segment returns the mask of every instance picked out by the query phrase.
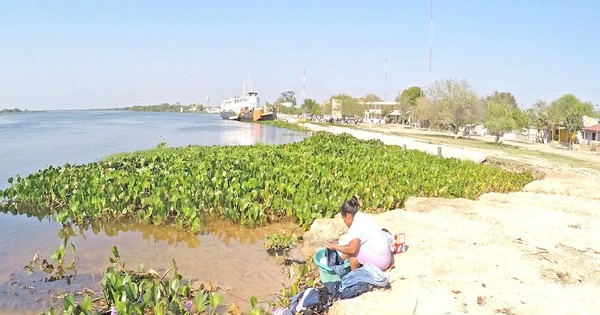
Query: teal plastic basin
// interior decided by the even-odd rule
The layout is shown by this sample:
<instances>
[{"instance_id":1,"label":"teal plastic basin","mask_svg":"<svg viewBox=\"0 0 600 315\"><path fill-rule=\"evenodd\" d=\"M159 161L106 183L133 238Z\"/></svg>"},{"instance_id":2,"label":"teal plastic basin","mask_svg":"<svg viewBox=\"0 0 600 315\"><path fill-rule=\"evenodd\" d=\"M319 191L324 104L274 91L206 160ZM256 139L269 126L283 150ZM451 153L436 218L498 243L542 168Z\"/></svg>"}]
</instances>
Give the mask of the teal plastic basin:
<instances>
[{"instance_id":1,"label":"teal plastic basin","mask_svg":"<svg viewBox=\"0 0 600 315\"><path fill-rule=\"evenodd\" d=\"M337 273L332 269L328 266L326 262L324 264L320 262L321 258L326 257L326 248L321 248L315 253L314 257L314 261L318 268L321 280L322 283L331 282L341 281L341 279ZM350 269L350 264L348 258L344 263L344 267L348 272Z\"/></svg>"}]
</instances>

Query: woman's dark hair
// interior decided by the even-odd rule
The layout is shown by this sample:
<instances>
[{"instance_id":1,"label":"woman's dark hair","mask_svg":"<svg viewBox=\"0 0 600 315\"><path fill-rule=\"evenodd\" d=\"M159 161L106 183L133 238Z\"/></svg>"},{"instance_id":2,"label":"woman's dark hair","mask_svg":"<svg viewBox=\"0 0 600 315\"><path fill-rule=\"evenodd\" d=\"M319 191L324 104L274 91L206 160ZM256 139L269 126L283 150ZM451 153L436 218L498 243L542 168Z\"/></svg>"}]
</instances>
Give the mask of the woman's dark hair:
<instances>
[{"instance_id":1,"label":"woman's dark hair","mask_svg":"<svg viewBox=\"0 0 600 315\"><path fill-rule=\"evenodd\" d=\"M357 213L359 205L359 201L357 197L356 196L352 196L349 200L344 201L340 209L342 216L349 213L350 214L354 216Z\"/></svg>"}]
</instances>

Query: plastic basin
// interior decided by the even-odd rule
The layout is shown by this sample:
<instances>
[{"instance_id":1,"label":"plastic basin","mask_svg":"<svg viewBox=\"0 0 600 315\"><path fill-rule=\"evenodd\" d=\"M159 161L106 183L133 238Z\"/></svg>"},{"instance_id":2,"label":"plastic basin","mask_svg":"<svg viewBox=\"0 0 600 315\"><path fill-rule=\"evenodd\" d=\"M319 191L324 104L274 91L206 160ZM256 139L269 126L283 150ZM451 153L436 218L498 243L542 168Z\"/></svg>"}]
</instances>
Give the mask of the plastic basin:
<instances>
[{"instance_id":1,"label":"plastic basin","mask_svg":"<svg viewBox=\"0 0 600 315\"><path fill-rule=\"evenodd\" d=\"M314 257L314 261L318 268L321 280L323 283L341 281L341 279L337 273L327 265L326 253L327 249L325 248L321 248L315 253ZM350 270L350 264L348 260L345 260L344 264L344 268L348 271Z\"/></svg>"}]
</instances>

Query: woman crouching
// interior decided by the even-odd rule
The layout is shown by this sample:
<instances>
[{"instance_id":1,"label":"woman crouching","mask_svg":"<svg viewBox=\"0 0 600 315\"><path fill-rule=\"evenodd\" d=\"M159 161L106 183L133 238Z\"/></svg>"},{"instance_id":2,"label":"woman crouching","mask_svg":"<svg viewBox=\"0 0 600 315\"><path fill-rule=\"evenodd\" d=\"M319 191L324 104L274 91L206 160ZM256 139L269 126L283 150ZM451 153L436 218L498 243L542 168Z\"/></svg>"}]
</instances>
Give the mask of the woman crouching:
<instances>
[{"instance_id":1,"label":"woman crouching","mask_svg":"<svg viewBox=\"0 0 600 315\"><path fill-rule=\"evenodd\" d=\"M349 258L351 270L357 269L367 262L375 266L384 271L389 268L391 264L392 256L389 246L388 241L385 237L380 226L370 217L363 213L358 211L359 201L357 197L353 196L350 200L346 200L341 206L340 211L345 224L349 227L348 234L349 244L345 245L328 244L326 248L340 251L343 259Z\"/></svg>"}]
</instances>

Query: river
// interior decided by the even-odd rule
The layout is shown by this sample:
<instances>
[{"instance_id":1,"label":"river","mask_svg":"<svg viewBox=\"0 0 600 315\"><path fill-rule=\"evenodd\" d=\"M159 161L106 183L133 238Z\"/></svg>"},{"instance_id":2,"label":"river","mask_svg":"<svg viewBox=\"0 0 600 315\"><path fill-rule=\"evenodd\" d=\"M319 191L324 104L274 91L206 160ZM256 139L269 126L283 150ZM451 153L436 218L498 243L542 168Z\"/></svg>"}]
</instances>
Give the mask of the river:
<instances>
[{"instance_id":1,"label":"river","mask_svg":"<svg viewBox=\"0 0 600 315\"><path fill-rule=\"evenodd\" d=\"M21 214L0 214L0 313L35 313L47 309L53 302L48 300L47 290L64 290L65 283L37 283L37 287L32 285L33 280L23 274L23 268L36 253L47 259L61 244L61 236L70 235L69 242L76 246L75 256L80 286L95 279L97 283L107 267L112 245L117 246L128 267L134 269L142 262L148 268L167 270L175 259L180 273L184 278L213 283L221 287L227 303L245 304L251 295L270 296L278 292L286 280L275 260L264 251L263 240L270 233L299 228L292 224L279 224L257 229L246 229L224 222L212 222L201 233L193 234L168 228L123 222L95 225L85 230L65 228L51 219ZM100 160L111 154L152 148L163 142L172 147L192 145L249 145L257 143L281 144L299 141L308 136L303 133L264 125L225 121L217 115L189 113L155 113L120 111L80 110L13 113L0 115L0 189L8 188L8 177L23 176L51 165L81 164Z\"/></svg>"}]
</instances>

